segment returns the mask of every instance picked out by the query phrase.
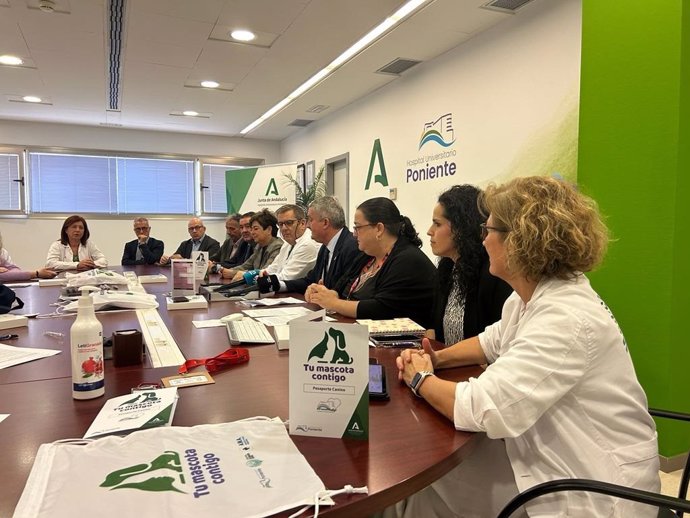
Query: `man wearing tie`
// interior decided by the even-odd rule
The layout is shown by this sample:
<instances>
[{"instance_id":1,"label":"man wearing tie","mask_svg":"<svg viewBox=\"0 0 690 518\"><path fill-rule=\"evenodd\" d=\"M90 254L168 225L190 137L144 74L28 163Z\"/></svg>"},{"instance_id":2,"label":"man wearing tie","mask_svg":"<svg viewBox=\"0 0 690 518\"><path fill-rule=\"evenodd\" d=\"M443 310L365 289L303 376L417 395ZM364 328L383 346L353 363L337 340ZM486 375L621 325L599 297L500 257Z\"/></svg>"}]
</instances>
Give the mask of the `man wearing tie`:
<instances>
[{"instance_id":1,"label":"man wearing tie","mask_svg":"<svg viewBox=\"0 0 690 518\"><path fill-rule=\"evenodd\" d=\"M181 242L175 253L171 256L162 256L160 260L161 265L167 264L172 259L190 258L193 251L209 251L209 260L214 261L218 261L220 257L220 243L204 233L206 229L201 219L196 217L189 220L188 225L188 231L191 237L189 240Z\"/></svg>"},{"instance_id":2,"label":"man wearing tie","mask_svg":"<svg viewBox=\"0 0 690 518\"><path fill-rule=\"evenodd\" d=\"M318 253L314 268L303 278L281 282L281 291L305 293L310 285L316 283L321 283L331 289L352 264L359 253L356 239L347 228L343 208L333 196L325 196L314 201L309 207L307 215L307 226L311 231L312 239L322 244Z\"/></svg>"}]
</instances>

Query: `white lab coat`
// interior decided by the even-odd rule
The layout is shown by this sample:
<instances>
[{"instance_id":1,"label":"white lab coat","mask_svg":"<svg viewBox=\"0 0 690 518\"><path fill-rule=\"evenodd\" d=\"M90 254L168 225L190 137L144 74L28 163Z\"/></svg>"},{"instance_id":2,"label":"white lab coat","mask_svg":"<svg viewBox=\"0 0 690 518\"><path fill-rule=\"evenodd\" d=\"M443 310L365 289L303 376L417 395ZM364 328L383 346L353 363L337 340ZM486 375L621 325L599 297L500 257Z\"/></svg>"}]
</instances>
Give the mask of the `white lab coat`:
<instances>
[{"instance_id":1,"label":"white lab coat","mask_svg":"<svg viewBox=\"0 0 690 518\"><path fill-rule=\"evenodd\" d=\"M573 281L552 279L540 281L530 301L525 305L515 292L506 300L501 319L479 335L480 344L490 365L480 377L457 385L454 410L455 427L460 430L483 431L492 439L503 438L517 486L520 491L549 480L574 477L600 480L657 492L659 488L657 443L655 425L648 413L646 396L637 380L624 338L611 312L594 291L585 275L580 275ZM628 504L607 497L579 492L542 497L526 509L530 516L592 516L603 517L644 516L645 509L628 508Z\"/></svg>"},{"instance_id":2,"label":"white lab coat","mask_svg":"<svg viewBox=\"0 0 690 518\"><path fill-rule=\"evenodd\" d=\"M73 270L77 268L77 263L73 261L72 251L69 245L63 245L59 240L52 243L47 254L46 267L56 271ZM87 241L86 245L79 244L78 255L80 261L90 257L98 267L103 268L107 267L107 261L104 255L93 242Z\"/></svg>"}]
</instances>

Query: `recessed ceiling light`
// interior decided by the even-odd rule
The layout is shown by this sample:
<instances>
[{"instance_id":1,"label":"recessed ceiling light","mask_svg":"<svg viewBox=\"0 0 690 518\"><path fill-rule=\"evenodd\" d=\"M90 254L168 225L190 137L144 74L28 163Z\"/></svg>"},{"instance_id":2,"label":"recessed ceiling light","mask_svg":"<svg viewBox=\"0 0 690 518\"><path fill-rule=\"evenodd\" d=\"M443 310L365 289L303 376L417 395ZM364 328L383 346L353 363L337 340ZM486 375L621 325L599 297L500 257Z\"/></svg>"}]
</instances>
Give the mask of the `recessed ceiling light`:
<instances>
[{"instance_id":1,"label":"recessed ceiling light","mask_svg":"<svg viewBox=\"0 0 690 518\"><path fill-rule=\"evenodd\" d=\"M210 80L205 80L200 83L202 87L209 88L217 88L221 85L218 82Z\"/></svg>"},{"instance_id":2,"label":"recessed ceiling light","mask_svg":"<svg viewBox=\"0 0 690 518\"><path fill-rule=\"evenodd\" d=\"M251 41L256 38L255 34L250 31L246 30L233 30L229 35L234 39L240 41Z\"/></svg>"},{"instance_id":3,"label":"recessed ceiling light","mask_svg":"<svg viewBox=\"0 0 690 518\"><path fill-rule=\"evenodd\" d=\"M195 117L199 115L200 114L196 111L190 110L186 110L181 113L186 116Z\"/></svg>"},{"instance_id":4,"label":"recessed ceiling light","mask_svg":"<svg viewBox=\"0 0 690 518\"><path fill-rule=\"evenodd\" d=\"M9 65L19 65L23 64L23 60L20 58L16 56L10 55L4 55L0 56L0 64Z\"/></svg>"},{"instance_id":5,"label":"recessed ceiling light","mask_svg":"<svg viewBox=\"0 0 690 518\"><path fill-rule=\"evenodd\" d=\"M40 97L34 96L24 96L22 99L26 102L34 103L38 103L42 102L42 99Z\"/></svg>"}]
</instances>

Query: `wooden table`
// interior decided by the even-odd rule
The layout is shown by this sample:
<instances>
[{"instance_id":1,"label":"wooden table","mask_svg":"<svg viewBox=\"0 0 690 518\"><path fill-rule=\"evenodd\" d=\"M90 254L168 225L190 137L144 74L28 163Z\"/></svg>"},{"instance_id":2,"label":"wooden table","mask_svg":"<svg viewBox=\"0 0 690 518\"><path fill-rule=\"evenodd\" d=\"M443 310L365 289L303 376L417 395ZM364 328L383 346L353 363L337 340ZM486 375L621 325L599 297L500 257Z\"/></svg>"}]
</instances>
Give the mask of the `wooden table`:
<instances>
[{"instance_id":1,"label":"wooden table","mask_svg":"<svg viewBox=\"0 0 690 518\"><path fill-rule=\"evenodd\" d=\"M371 353L385 366L388 374L390 401L370 402L369 441L292 436L293 441L328 489L339 489L345 485L368 486L370 495L348 495L336 497L337 506L322 509L321 514L332 516L364 516L380 510L420 490L449 471L471 452L474 446L473 434L455 431L451 423L396 380L395 361L398 351L390 349L372 349ZM0 517L10 517L24 486L40 444L66 438L82 437L104 402L105 398L83 401L72 400L69 355L69 331L73 318L31 320L28 328L12 330L21 337L11 343L15 345L63 349L61 354L0 371L0 413L12 414L0 425L0 431L5 457L0 495ZM176 426L226 422L259 415L288 419L288 351L278 351L274 345L249 346L251 361L214 374L215 384L181 389L174 420ZM160 313L187 359L214 356L228 348L229 342L225 328L195 329L190 321L219 317L243 309L233 302L212 302L207 310L180 310L167 312L161 295L170 289L166 284L149 284L146 290L159 295ZM121 396L142 382L159 381L161 377L177 373L175 367L153 369L149 366L114 368L106 361L106 398ZM27 312L46 311L57 296L59 288L21 288L19 295L27 304ZM133 311L99 315L106 336L119 329L138 328L138 323ZM440 371L443 378L459 381L481 373L479 366ZM63 344L43 335L44 331L64 332ZM153 273L150 267L137 267L138 274Z\"/></svg>"}]
</instances>

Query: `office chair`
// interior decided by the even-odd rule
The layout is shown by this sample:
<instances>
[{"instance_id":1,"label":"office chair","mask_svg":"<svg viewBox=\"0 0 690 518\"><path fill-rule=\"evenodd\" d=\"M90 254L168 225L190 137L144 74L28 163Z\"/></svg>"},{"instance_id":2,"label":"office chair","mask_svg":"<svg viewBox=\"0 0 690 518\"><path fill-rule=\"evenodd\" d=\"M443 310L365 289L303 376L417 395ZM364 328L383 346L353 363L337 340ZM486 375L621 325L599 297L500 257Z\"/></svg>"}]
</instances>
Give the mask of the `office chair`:
<instances>
[{"instance_id":1,"label":"office chair","mask_svg":"<svg viewBox=\"0 0 690 518\"><path fill-rule=\"evenodd\" d=\"M555 480L539 484L519 494L510 501L499 514L496 518L508 518L518 509L530 501L543 495L566 491L584 491L602 494L651 505L659 508L658 518L682 518L685 512L690 512L690 502L686 498L690 476L690 455L687 460L681 477L678 497L668 496L610 483L586 479L567 479ZM690 422L690 414L681 413L649 408L649 413L653 416L679 420Z\"/></svg>"}]
</instances>

